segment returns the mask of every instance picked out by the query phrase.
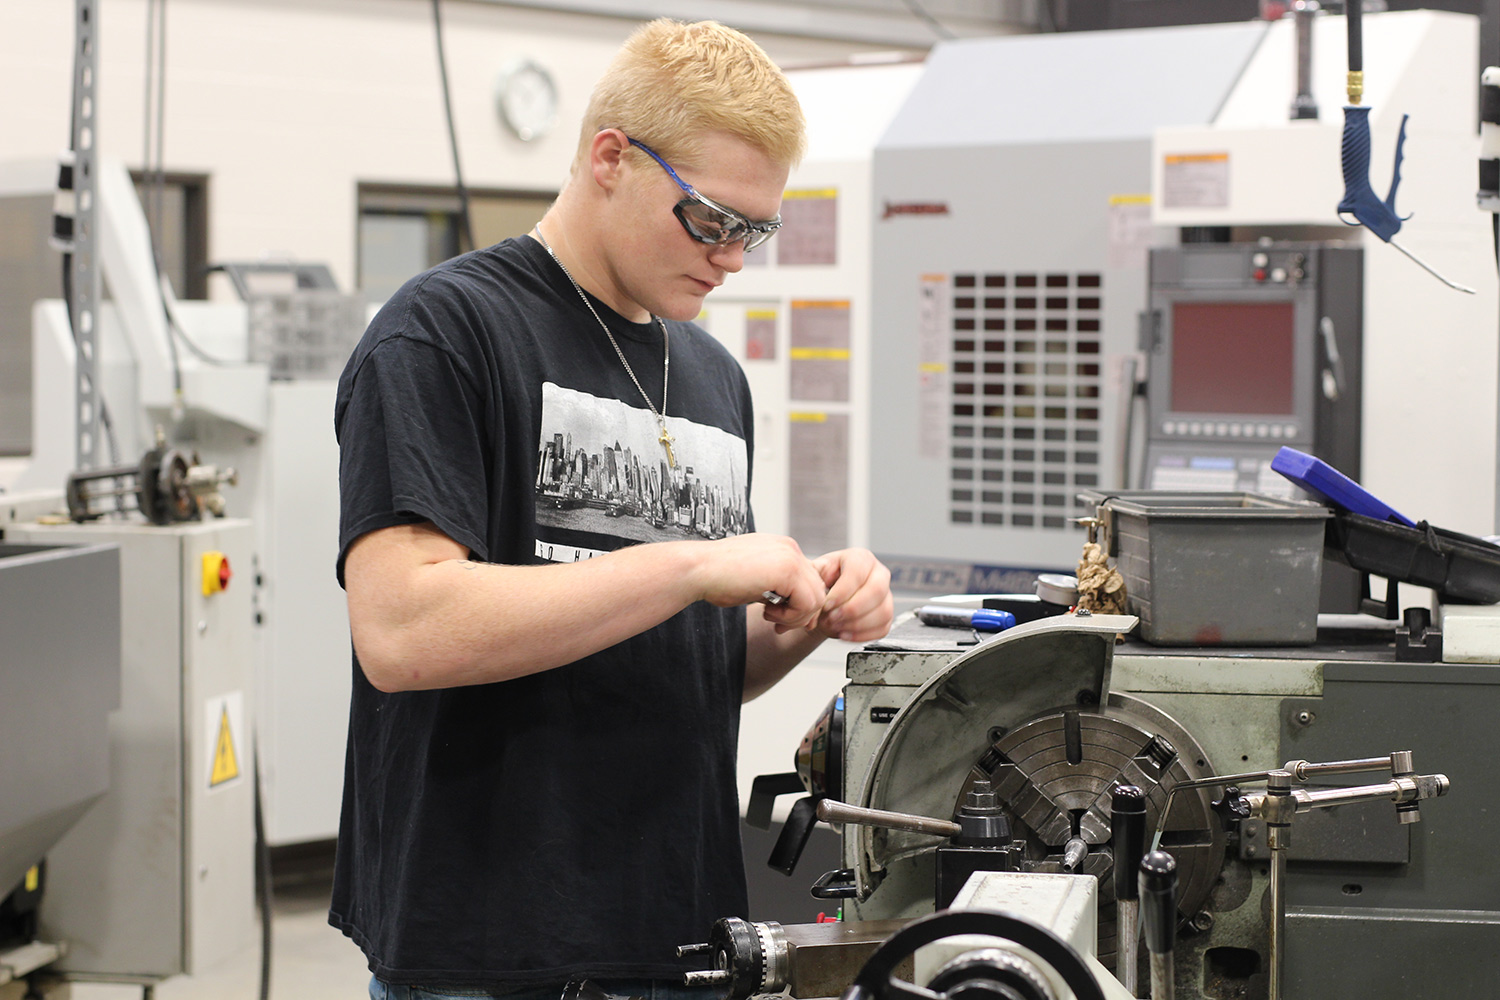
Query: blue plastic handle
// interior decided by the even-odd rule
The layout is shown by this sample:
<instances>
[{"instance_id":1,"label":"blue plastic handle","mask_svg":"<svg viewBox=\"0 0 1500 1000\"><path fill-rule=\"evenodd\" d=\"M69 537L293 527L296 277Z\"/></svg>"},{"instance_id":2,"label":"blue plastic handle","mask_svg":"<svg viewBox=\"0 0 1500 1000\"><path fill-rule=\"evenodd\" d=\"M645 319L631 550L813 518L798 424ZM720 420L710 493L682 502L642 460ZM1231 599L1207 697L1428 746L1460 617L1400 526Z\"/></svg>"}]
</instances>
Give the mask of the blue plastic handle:
<instances>
[{"instance_id":1,"label":"blue plastic handle","mask_svg":"<svg viewBox=\"0 0 1500 1000\"><path fill-rule=\"evenodd\" d=\"M1371 108L1346 104L1344 129L1342 139L1342 168L1346 193L1336 209L1340 217L1351 215L1383 241L1388 242L1401 228L1403 218L1396 213L1395 200L1399 182L1408 115L1403 115L1396 146L1392 182L1385 202L1380 201L1370 185L1369 177L1372 143L1368 117Z\"/></svg>"}]
</instances>

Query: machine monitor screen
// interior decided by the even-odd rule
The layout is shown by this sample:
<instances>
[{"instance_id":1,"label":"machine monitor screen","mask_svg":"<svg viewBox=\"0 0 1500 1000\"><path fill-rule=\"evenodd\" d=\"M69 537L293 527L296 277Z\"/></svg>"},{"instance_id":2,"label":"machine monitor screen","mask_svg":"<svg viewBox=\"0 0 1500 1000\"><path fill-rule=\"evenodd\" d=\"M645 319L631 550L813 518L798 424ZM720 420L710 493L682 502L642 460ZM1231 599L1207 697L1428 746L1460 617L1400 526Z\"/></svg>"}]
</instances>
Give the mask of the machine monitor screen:
<instances>
[{"instance_id":1,"label":"machine monitor screen","mask_svg":"<svg viewBox=\"0 0 1500 1000\"><path fill-rule=\"evenodd\" d=\"M1291 415L1294 409L1294 304L1290 302L1175 302L1172 307L1171 410L1178 413L1201 413Z\"/></svg>"}]
</instances>

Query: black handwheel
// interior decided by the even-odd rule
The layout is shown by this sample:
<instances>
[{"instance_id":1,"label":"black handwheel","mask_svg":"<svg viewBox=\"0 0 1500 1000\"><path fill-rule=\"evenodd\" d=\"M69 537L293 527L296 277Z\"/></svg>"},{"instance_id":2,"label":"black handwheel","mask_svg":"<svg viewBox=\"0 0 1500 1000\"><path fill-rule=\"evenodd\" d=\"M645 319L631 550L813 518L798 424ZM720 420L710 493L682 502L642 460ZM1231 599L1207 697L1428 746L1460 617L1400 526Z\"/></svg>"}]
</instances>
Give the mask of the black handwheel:
<instances>
[{"instance_id":1,"label":"black handwheel","mask_svg":"<svg viewBox=\"0 0 1500 1000\"><path fill-rule=\"evenodd\" d=\"M952 936L974 934L1005 939L1026 948L1052 967L1079 1000L1105 1000L1104 994L1079 953L1065 941L1043 926L1018 915L986 910L944 910L921 918L909 924L883 943L867 961L841 1000L940 1000L949 996L894 978L896 966L922 946Z\"/></svg>"}]
</instances>

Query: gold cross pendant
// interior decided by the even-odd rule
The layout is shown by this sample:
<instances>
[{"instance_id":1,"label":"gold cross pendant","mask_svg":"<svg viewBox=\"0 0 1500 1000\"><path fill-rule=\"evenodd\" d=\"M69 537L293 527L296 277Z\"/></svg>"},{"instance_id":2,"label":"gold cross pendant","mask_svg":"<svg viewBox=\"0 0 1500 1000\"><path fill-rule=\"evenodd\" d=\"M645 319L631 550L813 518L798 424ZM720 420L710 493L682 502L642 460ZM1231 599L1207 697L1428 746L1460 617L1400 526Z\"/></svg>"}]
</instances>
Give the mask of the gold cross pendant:
<instances>
[{"instance_id":1,"label":"gold cross pendant","mask_svg":"<svg viewBox=\"0 0 1500 1000\"><path fill-rule=\"evenodd\" d=\"M663 445L669 467L674 470L677 466L671 444L673 440L667 430L663 422L660 426L659 442Z\"/></svg>"}]
</instances>

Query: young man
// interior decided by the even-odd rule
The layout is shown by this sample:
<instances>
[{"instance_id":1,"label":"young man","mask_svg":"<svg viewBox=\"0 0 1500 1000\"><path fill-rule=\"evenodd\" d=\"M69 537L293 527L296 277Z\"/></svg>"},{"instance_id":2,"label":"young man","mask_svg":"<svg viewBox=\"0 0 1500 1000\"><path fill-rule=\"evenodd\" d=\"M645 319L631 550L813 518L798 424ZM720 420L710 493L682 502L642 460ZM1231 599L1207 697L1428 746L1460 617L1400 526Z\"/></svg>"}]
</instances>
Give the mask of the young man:
<instances>
[{"instance_id":1,"label":"young man","mask_svg":"<svg viewBox=\"0 0 1500 1000\"><path fill-rule=\"evenodd\" d=\"M633 34L592 95L569 182L532 234L457 258L411 280L383 309L352 356L340 383L335 420L341 448L341 580L347 592L355 660L345 791L331 919L367 953L375 996L526 994L555 999L569 981L591 978L614 992L663 996L685 968L675 946L704 939L714 919L746 911L735 772L739 704L769 688L827 635L860 642L885 634L892 617L887 571L864 549L806 558L792 539L755 533L748 505L753 424L744 374L723 348L692 324L706 294L742 265L744 252L773 234L787 174L804 149L803 118L784 77L750 39L717 24L655 21Z\"/></svg>"}]
</instances>

